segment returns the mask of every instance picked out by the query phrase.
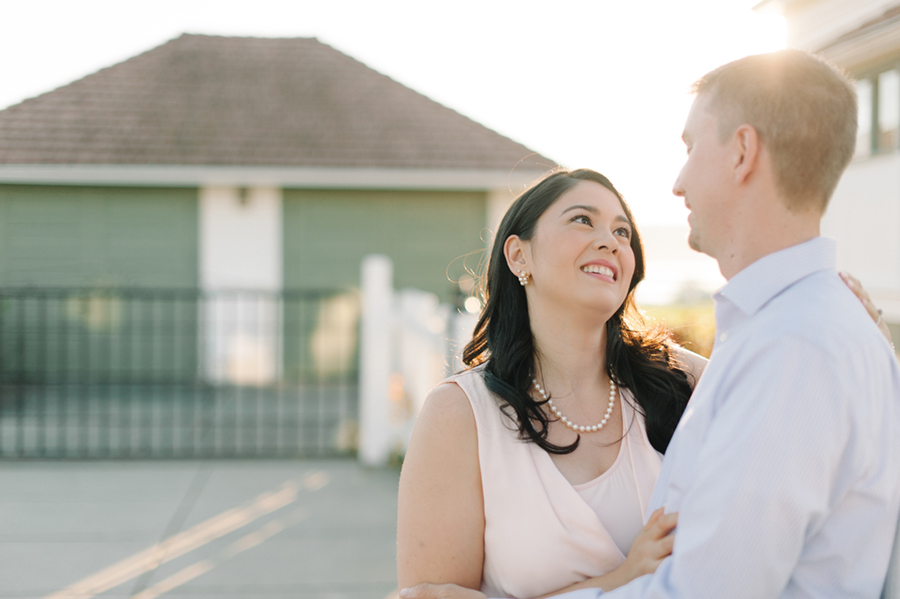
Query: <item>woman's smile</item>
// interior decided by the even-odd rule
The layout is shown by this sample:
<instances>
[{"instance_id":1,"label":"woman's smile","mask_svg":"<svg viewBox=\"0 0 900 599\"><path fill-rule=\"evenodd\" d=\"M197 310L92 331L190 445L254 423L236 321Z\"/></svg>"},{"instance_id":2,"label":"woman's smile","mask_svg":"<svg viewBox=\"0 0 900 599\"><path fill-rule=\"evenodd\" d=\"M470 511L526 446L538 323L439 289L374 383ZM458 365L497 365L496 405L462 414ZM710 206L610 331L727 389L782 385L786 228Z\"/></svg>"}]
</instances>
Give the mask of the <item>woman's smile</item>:
<instances>
[{"instance_id":1,"label":"woman's smile","mask_svg":"<svg viewBox=\"0 0 900 599\"><path fill-rule=\"evenodd\" d=\"M616 266L609 262L604 260L599 260L584 265L581 267L581 271L595 278L613 283L617 281L618 270Z\"/></svg>"}]
</instances>

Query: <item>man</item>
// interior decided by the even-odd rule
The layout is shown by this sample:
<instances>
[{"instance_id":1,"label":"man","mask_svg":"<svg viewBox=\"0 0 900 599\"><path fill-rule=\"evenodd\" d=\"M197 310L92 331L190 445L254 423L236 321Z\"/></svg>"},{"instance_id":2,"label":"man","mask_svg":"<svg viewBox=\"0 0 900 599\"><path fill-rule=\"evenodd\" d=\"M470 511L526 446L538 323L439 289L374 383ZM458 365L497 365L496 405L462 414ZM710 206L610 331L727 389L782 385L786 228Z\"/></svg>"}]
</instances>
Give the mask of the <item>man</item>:
<instances>
[{"instance_id":1,"label":"man","mask_svg":"<svg viewBox=\"0 0 900 599\"><path fill-rule=\"evenodd\" d=\"M680 513L674 548L653 575L643 576L614 591L582 590L565 597L725 599L750 598L876 598L881 594L900 508L900 370L890 348L836 274L834 241L819 237L820 222L829 199L853 153L856 134L856 98L852 85L831 66L801 51L784 51L740 59L710 72L693 86L696 96L683 133L689 156L673 188L690 210L690 246L715 258L728 282L716 295L717 338L712 357L667 451L650 507ZM411 597L464 596L472 591L423 584L404 595Z\"/></svg>"}]
</instances>

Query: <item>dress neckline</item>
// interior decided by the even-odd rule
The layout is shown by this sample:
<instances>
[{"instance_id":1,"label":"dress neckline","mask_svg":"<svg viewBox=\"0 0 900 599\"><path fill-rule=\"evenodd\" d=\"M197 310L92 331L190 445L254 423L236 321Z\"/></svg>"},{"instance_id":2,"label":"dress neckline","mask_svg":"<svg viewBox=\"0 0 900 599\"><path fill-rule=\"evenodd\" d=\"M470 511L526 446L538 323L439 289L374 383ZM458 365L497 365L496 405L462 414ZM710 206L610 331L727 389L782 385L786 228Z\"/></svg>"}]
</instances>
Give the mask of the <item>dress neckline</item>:
<instances>
[{"instance_id":1,"label":"dress neckline","mask_svg":"<svg viewBox=\"0 0 900 599\"><path fill-rule=\"evenodd\" d=\"M599 484L614 474L620 466L624 459L624 455L627 450L626 444L629 431L629 422L633 420L633 414L626 414L626 405L628 405L628 409L634 409L620 398L619 402L622 419L622 433L616 458L613 463L608 469L592 479L585 482L576 484L570 483L577 492Z\"/></svg>"},{"instance_id":2,"label":"dress neckline","mask_svg":"<svg viewBox=\"0 0 900 599\"><path fill-rule=\"evenodd\" d=\"M611 548L618 556L618 560L625 560L625 555L618 547L598 515L582 496L576 486L569 482L546 451L533 443L528 443L529 450L540 475L551 480L544 488L556 490L551 494L557 495L570 509L565 521L578 526L583 534L593 530L590 534L599 535ZM596 484L608 477L620 464L623 459L624 452L623 445L629 442L628 426L628 420L633 420L634 415L632 410L632 419L626 419L624 406L622 412L624 434L620 444L618 455L612 466L599 476L578 486ZM620 405L627 404L620 392ZM643 506L638 507L643 511Z\"/></svg>"},{"instance_id":3,"label":"dress neckline","mask_svg":"<svg viewBox=\"0 0 900 599\"><path fill-rule=\"evenodd\" d=\"M622 422L622 437L619 441L619 445L616 457L613 463L609 468L594 478L581 483L573 483L566 478L552 458L549 453L542 449L538 448L539 452L545 457L559 474L573 489L577 491L588 488L603 481L610 476L619 466L623 460L625 445L629 429L628 425L630 421L634 419L632 414L630 419L626 417L626 409L625 407L628 402L624 401L623 396L624 390L620 388L618 401L619 403Z\"/></svg>"}]
</instances>

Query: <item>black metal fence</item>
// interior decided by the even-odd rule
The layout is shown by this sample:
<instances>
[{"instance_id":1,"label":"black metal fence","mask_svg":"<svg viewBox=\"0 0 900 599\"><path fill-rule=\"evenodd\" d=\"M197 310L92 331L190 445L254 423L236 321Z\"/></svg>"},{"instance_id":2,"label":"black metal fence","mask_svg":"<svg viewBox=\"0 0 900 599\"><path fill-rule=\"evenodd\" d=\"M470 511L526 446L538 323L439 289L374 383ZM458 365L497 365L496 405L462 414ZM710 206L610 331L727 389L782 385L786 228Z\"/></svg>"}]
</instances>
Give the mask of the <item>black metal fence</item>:
<instances>
[{"instance_id":1,"label":"black metal fence","mask_svg":"<svg viewBox=\"0 0 900 599\"><path fill-rule=\"evenodd\" d=\"M354 291L339 290L266 293L131 289L0 289L0 458L188 458L321 456L355 452L358 405L358 297Z\"/></svg>"}]
</instances>

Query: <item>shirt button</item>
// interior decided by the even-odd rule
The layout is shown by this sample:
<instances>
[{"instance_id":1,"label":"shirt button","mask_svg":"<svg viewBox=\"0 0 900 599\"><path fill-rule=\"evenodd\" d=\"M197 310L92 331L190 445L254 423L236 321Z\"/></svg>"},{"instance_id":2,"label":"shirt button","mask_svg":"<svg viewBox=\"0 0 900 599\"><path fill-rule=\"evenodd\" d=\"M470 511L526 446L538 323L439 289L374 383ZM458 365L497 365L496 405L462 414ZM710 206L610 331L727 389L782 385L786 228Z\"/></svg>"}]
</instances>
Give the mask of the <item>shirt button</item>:
<instances>
[{"instance_id":1,"label":"shirt button","mask_svg":"<svg viewBox=\"0 0 900 599\"><path fill-rule=\"evenodd\" d=\"M728 336L728 332L724 332L720 334L719 338L720 342L724 342L727 341Z\"/></svg>"}]
</instances>

